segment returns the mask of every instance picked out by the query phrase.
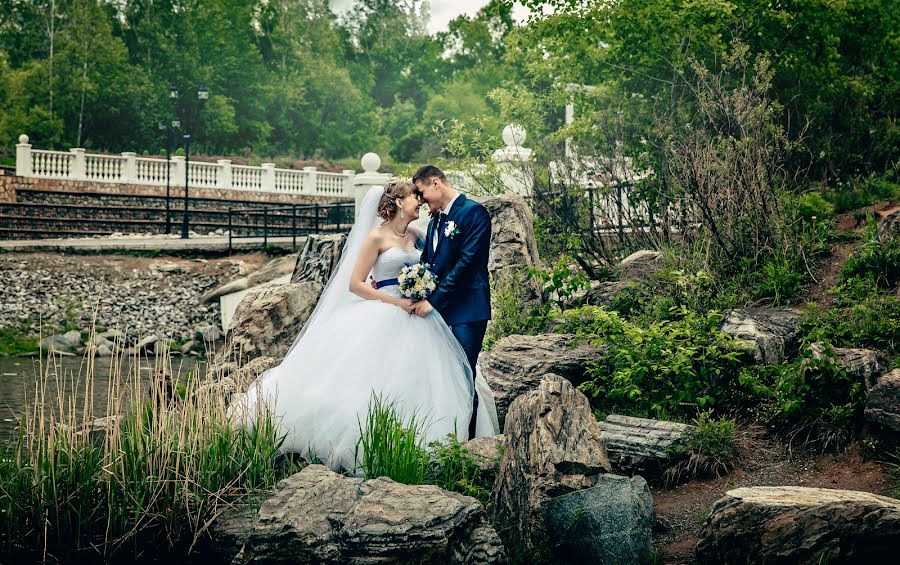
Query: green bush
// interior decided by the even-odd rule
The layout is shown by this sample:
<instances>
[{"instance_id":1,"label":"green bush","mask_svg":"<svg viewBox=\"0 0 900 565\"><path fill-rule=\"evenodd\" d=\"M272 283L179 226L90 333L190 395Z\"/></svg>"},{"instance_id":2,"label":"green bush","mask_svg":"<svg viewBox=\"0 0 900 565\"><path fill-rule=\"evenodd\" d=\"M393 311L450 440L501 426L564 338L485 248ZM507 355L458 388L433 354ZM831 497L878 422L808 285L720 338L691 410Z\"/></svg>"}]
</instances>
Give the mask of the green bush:
<instances>
[{"instance_id":1,"label":"green bush","mask_svg":"<svg viewBox=\"0 0 900 565\"><path fill-rule=\"evenodd\" d=\"M795 208L798 216L805 221L809 222L816 221L824 221L833 217L835 208L834 204L827 199L819 191L811 191L802 194L796 199Z\"/></svg>"},{"instance_id":2,"label":"green bush","mask_svg":"<svg viewBox=\"0 0 900 565\"><path fill-rule=\"evenodd\" d=\"M783 255L779 255L765 262L759 272L754 290L757 298L770 298L773 306L780 306L789 304L800 294L806 281L806 276L800 269L800 265Z\"/></svg>"},{"instance_id":3,"label":"green bush","mask_svg":"<svg viewBox=\"0 0 900 565\"><path fill-rule=\"evenodd\" d=\"M861 208L888 199L900 198L900 185L889 175L875 175L867 177L856 177L825 193L824 197L833 204L835 213L841 213Z\"/></svg>"},{"instance_id":4,"label":"green bush","mask_svg":"<svg viewBox=\"0 0 900 565\"><path fill-rule=\"evenodd\" d=\"M808 306L799 328L801 334L809 341L825 340L841 347L859 347L880 349L892 356L900 355L900 301L894 296L884 296L878 293L873 280L854 276L836 286L831 292L836 298L834 307L821 311L814 303Z\"/></svg>"},{"instance_id":5,"label":"green bush","mask_svg":"<svg viewBox=\"0 0 900 565\"><path fill-rule=\"evenodd\" d=\"M864 386L839 363L830 344L826 343L823 355L816 355L810 347L805 347L799 359L792 362L780 365L747 367L742 373L740 379L742 385L752 390L761 400L761 414L768 424L805 443L815 443L824 448L840 448L848 444L854 434L854 426L860 415L865 399Z\"/></svg>"},{"instance_id":6,"label":"green bush","mask_svg":"<svg viewBox=\"0 0 900 565\"><path fill-rule=\"evenodd\" d=\"M667 482L676 482L685 477L692 478L699 476L714 475L718 477L731 471L734 467L738 454L737 442L735 437L736 423L734 419L726 417L713 418L712 410L703 410L691 421L695 427L688 439L685 458L667 471L666 476Z\"/></svg>"},{"instance_id":7,"label":"green bush","mask_svg":"<svg viewBox=\"0 0 900 565\"><path fill-rule=\"evenodd\" d=\"M0 355L22 355L33 352L38 351L39 345L38 337L33 335L26 324L16 327L0 328Z\"/></svg>"},{"instance_id":8,"label":"green bush","mask_svg":"<svg viewBox=\"0 0 900 565\"><path fill-rule=\"evenodd\" d=\"M488 503L495 473L483 473L470 454L454 436L449 436L443 441L429 443L429 462L425 479L426 483L436 485L446 490L450 490L479 499L484 505Z\"/></svg>"},{"instance_id":9,"label":"green bush","mask_svg":"<svg viewBox=\"0 0 900 565\"><path fill-rule=\"evenodd\" d=\"M589 280L585 273L577 267L569 256L561 255L552 267L545 269L535 268L529 269L528 273L536 282L541 289L543 302L547 302L561 310L566 308L571 302L576 294L589 288Z\"/></svg>"},{"instance_id":10,"label":"green bush","mask_svg":"<svg viewBox=\"0 0 900 565\"><path fill-rule=\"evenodd\" d=\"M688 310L680 310L678 320L657 322L645 327L622 321L615 315L598 309L591 312L580 312L585 319L593 313L596 320L594 329L584 325L579 333L594 344L609 346L609 353L604 358L589 364L588 379L580 388L605 409L615 409L638 415L660 418L670 418L690 413L698 408L708 408L731 404L735 397L734 385L746 351L729 336L716 330L722 315L714 310L702 315Z\"/></svg>"},{"instance_id":11,"label":"green bush","mask_svg":"<svg viewBox=\"0 0 900 565\"><path fill-rule=\"evenodd\" d=\"M882 288L891 288L896 286L900 280L900 238L892 235L885 235L879 238L877 224L873 216L868 217L863 245L846 261L841 277L845 280L854 277L869 278Z\"/></svg>"},{"instance_id":12,"label":"green bush","mask_svg":"<svg viewBox=\"0 0 900 565\"><path fill-rule=\"evenodd\" d=\"M527 276L521 273L512 273L491 280L492 306L492 319L489 323L483 343L483 350L488 350L500 339L509 335L535 335L539 333L546 327L548 320L548 307L535 304L529 306L529 297L526 290Z\"/></svg>"}]
</instances>

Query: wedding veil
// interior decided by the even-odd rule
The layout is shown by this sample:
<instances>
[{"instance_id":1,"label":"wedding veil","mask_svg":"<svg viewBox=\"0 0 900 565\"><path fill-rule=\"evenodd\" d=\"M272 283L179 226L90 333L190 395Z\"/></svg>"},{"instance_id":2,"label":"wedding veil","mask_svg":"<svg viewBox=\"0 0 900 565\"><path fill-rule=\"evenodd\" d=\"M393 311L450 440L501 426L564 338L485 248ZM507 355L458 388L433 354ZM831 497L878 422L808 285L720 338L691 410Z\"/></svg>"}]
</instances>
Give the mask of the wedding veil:
<instances>
[{"instance_id":1,"label":"wedding veil","mask_svg":"<svg viewBox=\"0 0 900 565\"><path fill-rule=\"evenodd\" d=\"M352 301L361 299L349 291L350 278L355 266L361 248L369 233L384 221L377 216L378 207L384 192L384 186L374 186L369 189L361 202L357 219L349 234L342 251L341 257L337 265L320 297L316 307L304 327L300 332L287 352L286 356L290 354L300 343L304 336L315 329L321 323L328 320L335 309Z\"/></svg>"}]
</instances>

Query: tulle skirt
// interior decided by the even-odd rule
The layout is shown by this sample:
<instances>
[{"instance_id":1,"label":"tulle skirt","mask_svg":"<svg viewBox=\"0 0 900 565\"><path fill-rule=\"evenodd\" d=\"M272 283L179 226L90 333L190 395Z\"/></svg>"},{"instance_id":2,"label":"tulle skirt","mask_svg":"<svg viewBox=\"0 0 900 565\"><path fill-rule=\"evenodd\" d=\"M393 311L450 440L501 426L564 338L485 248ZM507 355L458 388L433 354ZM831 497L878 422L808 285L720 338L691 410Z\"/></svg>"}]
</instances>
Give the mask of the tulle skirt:
<instances>
[{"instance_id":1,"label":"tulle skirt","mask_svg":"<svg viewBox=\"0 0 900 565\"><path fill-rule=\"evenodd\" d=\"M358 470L356 448L373 394L394 403L407 420L412 414L425 423L425 442L441 439L453 432L460 441L467 439L473 399L473 382L464 351L436 310L424 318L408 314L397 306L378 301L355 299L340 307L312 331L307 331L279 365L263 373L244 394L238 395L231 405L231 416L248 426L263 405L274 415L279 434L286 435L281 451L301 453L308 461L318 459L336 470ZM478 371L474 386L480 398L476 437L499 434L496 411L490 389Z\"/></svg>"}]
</instances>

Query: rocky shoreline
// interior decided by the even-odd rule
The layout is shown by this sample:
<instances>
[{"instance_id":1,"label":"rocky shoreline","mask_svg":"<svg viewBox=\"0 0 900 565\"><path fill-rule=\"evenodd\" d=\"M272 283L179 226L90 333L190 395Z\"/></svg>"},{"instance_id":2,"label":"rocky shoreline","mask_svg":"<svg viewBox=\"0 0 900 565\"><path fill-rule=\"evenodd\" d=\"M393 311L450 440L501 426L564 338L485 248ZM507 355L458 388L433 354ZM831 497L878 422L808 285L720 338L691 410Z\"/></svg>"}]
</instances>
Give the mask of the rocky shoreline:
<instances>
[{"instance_id":1,"label":"rocky shoreline","mask_svg":"<svg viewBox=\"0 0 900 565\"><path fill-rule=\"evenodd\" d=\"M118 255L71 255L42 253L6 253L0 256L0 276L4 282L0 287L0 328L17 328L46 337L64 330L89 333L92 325L105 331L116 330L137 342L152 336L178 343L192 340L201 330L222 327L218 302L202 303L204 293L257 269L269 259L265 254L257 253L216 259L163 257L153 258Z\"/></svg>"}]
</instances>

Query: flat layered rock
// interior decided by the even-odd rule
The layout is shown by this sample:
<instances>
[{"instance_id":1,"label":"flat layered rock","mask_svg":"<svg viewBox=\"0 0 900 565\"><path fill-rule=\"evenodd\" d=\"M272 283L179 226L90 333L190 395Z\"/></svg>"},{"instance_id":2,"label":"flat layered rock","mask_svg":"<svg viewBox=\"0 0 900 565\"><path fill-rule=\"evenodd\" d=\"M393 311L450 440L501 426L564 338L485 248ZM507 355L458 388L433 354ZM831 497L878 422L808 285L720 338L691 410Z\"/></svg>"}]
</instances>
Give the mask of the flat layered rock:
<instances>
[{"instance_id":1,"label":"flat layered rock","mask_svg":"<svg viewBox=\"0 0 900 565\"><path fill-rule=\"evenodd\" d=\"M491 564L505 562L505 550L478 500L429 485L404 485L383 477L370 480L342 476L320 465L312 465L279 483L275 494L262 505L257 519L240 555L234 560L239 563L342 563L363 564L408 563Z\"/></svg>"},{"instance_id":2,"label":"flat layered rock","mask_svg":"<svg viewBox=\"0 0 900 565\"><path fill-rule=\"evenodd\" d=\"M694 426L687 424L617 415L609 415L604 422L599 423L600 430L614 472L630 475L637 474L656 475L668 468L672 461L673 451L685 445Z\"/></svg>"},{"instance_id":3,"label":"flat layered rock","mask_svg":"<svg viewBox=\"0 0 900 565\"><path fill-rule=\"evenodd\" d=\"M756 564L881 563L893 562L900 547L900 501L864 492L788 486L740 488L730 491L714 505L705 523L697 549L697 558L702 563Z\"/></svg>"},{"instance_id":4,"label":"flat layered rock","mask_svg":"<svg viewBox=\"0 0 900 565\"><path fill-rule=\"evenodd\" d=\"M544 334L535 336L512 335L499 340L489 352L482 353L479 358L479 365L487 382L493 391L501 430L503 429L507 411L512 402L520 395L537 387L544 375L555 374L567 379L576 386L584 382L587 362L601 358L606 349L586 344L572 345L573 334Z\"/></svg>"},{"instance_id":5,"label":"flat layered rock","mask_svg":"<svg viewBox=\"0 0 900 565\"><path fill-rule=\"evenodd\" d=\"M595 486L603 473L608 472L610 468L598 424L592 413L587 397L561 376L551 374L543 376L537 388L518 397L511 405L504 430L505 448L491 496L491 506L495 524L502 524L501 530L507 542L533 551L546 546L547 536L541 509L543 503L552 498Z\"/></svg>"},{"instance_id":6,"label":"flat layered rock","mask_svg":"<svg viewBox=\"0 0 900 565\"><path fill-rule=\"evenodd\" d=\"M346 241L346 234L312 234L307 237L306 242L296 261L290 282L294 283L307 282L314 282L326 285L341 258L343 247Z\"/></svg>"},{"instance_id":7,"label":"flat layered rock","mask_svg":"<svg viewBox=\"0 0 900 565\"><path fill-rule=\"evenodd\" d=\"M799 345L799 338L797 332L800 316L796 311L768 308L749 308L732 310L727 313L720 327L720 331L730 335L747 344L758 363L779 364L796 353Z\"/></svg>"}]
</instances>

